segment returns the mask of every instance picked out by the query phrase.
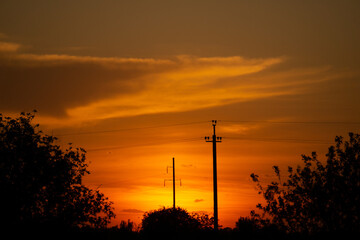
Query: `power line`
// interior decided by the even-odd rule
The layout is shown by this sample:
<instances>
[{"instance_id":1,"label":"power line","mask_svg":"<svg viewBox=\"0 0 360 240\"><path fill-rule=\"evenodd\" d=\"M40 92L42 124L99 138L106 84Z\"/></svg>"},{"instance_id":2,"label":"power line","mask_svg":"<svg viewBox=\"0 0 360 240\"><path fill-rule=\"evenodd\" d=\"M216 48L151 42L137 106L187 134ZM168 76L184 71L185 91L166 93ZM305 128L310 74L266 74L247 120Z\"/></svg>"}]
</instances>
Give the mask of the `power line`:
<instances>
[{"instance_id":1,"label":"power line","mask_svg":"<svg viewBox=\"0 0 360 240\"><path fill-rule=\"evenodd\" d=\"M86 185L93 186L109 186L119 184L124 184L135 181L134 178L126 178L117 181L105 182L94 184L96 183L90 183ZM136 177L136 180L141 180L151 178L159 178L159 174L150 174L152 175L148 175L140 177Z\"/></svg>"},{"instance_id":2,"label":"power line","mask_svg":"<svg viewBox=\"0 0 360 240\"><path fill-rule=\"evenodd\" d=\"M108 130L90 131L84 132L70 133L60 134L56 136L64 136L83 135L93 134L110 133L119 132L136 130L151 129L156 128L173 127L178 126L193 125L198 124L207 123L210 121L199 121L195 122L179 123L163 125L150 126L144 127L127 128Z\"/></svg>"},{"instance_id":3,"label":"power line","mask_svg":"<svg viewBox=\"0 0 360 240\"><path fill-rule=\"evenodd\" d=\"M277 124L316 124L339 125L360 125L360 122L332 121L283 121L261 120L221 120L222 123L254 123ZM112 133L117 132L137 130L150 129L170 127L192 125L206 123L210 121L192 121L194 122L177 123L152 126L139 127L131 128L127 128L108 130L104 130L83 132L71 133L60 134L57 136L65 136L82 135L93 134ZM303 139L279 138L272 138L234 137L226 137L227 139L232 140L252 141L273 142L303 143L324 144L333 144L325 140ZM121 146L113 146L107 147L91 148L86 151L90 151L88 152L95 151L110 150L127 148L151 146L167 144L169 142L159 142L155 143L151 143L137 144ZM186 142L200 140L197 138L187 138L183 139L173 140L170 142Z\"/></svg>"},{"instance_id":4,"label":"power line","mask_svg":"<svg viewBox=\"0 0 360 240\"><path fill-rule=\"evenodd\" d=\"M284 138L256 138L250 137L252 138L238 137L223 137L230 140L250 141L254 141L271 142L277 142L296 143L304 143L323 144L331 144L333 143L325 140L309 139L302 139Z\"/></svg>"},{"instance_id":5,"label":"power line","mask_svg":"<svg viewBox=\"0 0 360 240\"><path fill-rule=\"evenodd\" d=\"M110 150L121 149L137 147L141 147L152 146L168 144L182 142L186 142L199 141L203 139L199 137L196 138L186 138L182 139L174 140L170 142L163 142L151 143L137 144L131 145L117 146L109 147L91 148L85 151L89 152L99 151Z\"/></svg>"},{"instance_id":6,"label":"power line","mask_svg":"<svg viewBox=\"0 0 360 240\"><path fill-rule=\"evenodd\" d=\"M228 123L260 123L279 124L316 124L335 125L360 125L360 122L344 121L282 121L262 120L220 120L221 122Z\"/></svg>"},{"instance_id":7,"label":"power line","mask_svg":"<svg viewBox=\"0 0 360 240\"><path fill-rule=\"evenodd\" d=\"M325 141L327 140L308 139L304 139L282 138L257 138L249 137L251 138L245 137L222 137L223 139L239 141L249 141L270 142L295 143L321 144L333 144L333 142ZM196 137L198 138L189 138L174 140L170 142L162 142L152 143L136 144L130 145L116 146L93 148L92 148L85 150L88 152L102 151L109 150L123 149L130 148L142 147L153 146L168 144L173 143L186 142L190 142L199 141L203 139L201 138Z\"/></svg>"},{"instance_id":8,"label":"power line","mask_svg":"<svg viewBox=\"0 0 360 240\"><path fill-rule=\"evenodd\" d=\"M333 142L325 141L327 140L308 139L304 139L282 138L264 138L244 137L221 137L228 140L243 141L249 141L270 142L295 143L322 144L333 144ZM195 137L197 138L187 138L183 139L173 140L170 142L159 142L153 143L135 144L131 145L113 146L106 147L92 148L86 149L87 152L92 152L109 150L124 149L129 148L144 147L162 145L174 143L185 142L190 142L199 141L203 139L199 137Z\"/></svg>"},{"instance_id":9,"label":"power line","mask_svg":"<svg viewBox=\"0 0 360 240\"><path fill-rule=\"evenodd\" d=\"M218 122L227 123L255 123L278 124L298 124L309 125L313 124L318 125L322 124L325 125L360 125L360 122L338 121L283 121L261 120L221 120ZM61 134L57 134L57 136L61 137L65 136L84 135L110 133L139 130L159 128L192 125L206 123L210 121L195 121L193 122L179 123L151 126L141 127L127 128L107 130L92 131L78 132L67 133Z\"/></svg>"}]
</instances>

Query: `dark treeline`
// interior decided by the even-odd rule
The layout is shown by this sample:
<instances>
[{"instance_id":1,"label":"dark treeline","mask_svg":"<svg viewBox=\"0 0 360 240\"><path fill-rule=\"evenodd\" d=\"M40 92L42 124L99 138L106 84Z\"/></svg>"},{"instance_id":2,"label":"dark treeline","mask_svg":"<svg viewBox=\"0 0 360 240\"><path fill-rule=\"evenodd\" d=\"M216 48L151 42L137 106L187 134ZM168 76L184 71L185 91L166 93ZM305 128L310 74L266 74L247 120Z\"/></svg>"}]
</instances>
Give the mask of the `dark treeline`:
<instances>
[{"instance_id":1,"label":"dark treeline","mask_svg":"<svg viewBox=\"0 0 360 240\"><path fill-rule=\"evenodd\" d=\"M120 225L113 227L107 226L115 216L111 201L99 191L90 189L82 184L82 177L88 173L84 149L74 148L70 145L64 150L55 143L56 137L46 135L38 130L38 125L31 124L35 113L21 113L19 118L12 118L0 116L0 232L4 236L10 233L11 239L181 239L294 239L343 238L359 236L360 226L360 135L350 133L347 142L341 137L336 137L334 146L330 146L325 161L320 161L315 152L310 156L302 155L303 164L294 168L289 166L286 174L282 174L278 166L273 167L275 180L268 184L263 184L260 177L254 173L251 176L259 192L265 200L265 205L257 205L257 210L251 211L250 217L240 217L236 223L235 228L222 228L218 231L213 230L213 218L205 214L192 214L181 208L163 208L145 213L140 227L136 227L131 221L122 221Z\"/></svg>"}]
</instances>

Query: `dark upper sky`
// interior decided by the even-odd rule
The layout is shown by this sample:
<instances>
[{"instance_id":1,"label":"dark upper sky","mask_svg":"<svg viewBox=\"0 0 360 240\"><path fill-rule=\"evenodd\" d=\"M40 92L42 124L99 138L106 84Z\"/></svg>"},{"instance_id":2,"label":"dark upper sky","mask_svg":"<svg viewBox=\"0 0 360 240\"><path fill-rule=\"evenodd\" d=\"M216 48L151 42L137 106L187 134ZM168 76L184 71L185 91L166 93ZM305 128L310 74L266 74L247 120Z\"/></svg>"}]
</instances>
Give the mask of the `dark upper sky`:
<instances>
[{"instance_id":1,"label":"dark upper sky","mask_svg":"<svg viewBox=\"0 0 360 240\"><path fill-rule=\"evenodd\" d=\"M358 62L360 33L357 29L360 23L359 11L360 3L356 0L297 0L289 1L285 0L271 1L257 0L253 1L233 0L220 1L208 0L187 0L179 1L157 0L151 1L81 0L75 1L65 0L42 1L6 0L0 2L0 30L11 40L25 45L28 51L40 53L66 53L73 54L120 57L166 57L185 54L200 56L232 56L237 55L249 57L300 56L310 62L319 62L351 64Z\"/></svg>"}]
</instances>

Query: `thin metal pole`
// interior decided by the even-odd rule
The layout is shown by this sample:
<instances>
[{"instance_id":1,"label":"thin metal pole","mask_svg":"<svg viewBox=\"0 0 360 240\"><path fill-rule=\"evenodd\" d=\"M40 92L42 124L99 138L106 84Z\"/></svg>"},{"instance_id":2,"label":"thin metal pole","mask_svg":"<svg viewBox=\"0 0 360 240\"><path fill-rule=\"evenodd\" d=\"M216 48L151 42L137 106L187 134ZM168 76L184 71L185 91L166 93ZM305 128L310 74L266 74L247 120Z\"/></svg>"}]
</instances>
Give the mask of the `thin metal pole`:
<instances>
[{"instance_id":1,"label":"thin metal pole","mask_svg":"<svg viewBox=\"0 0 360 240\"><path fill-rule=\"evenodd\" d=\"M175 183L176 181L180 181L180 187L181 185L181 179L176 180L175 171L175 159L173 156L172 160L173 160L172 166L167 166L167 170L166 170L168 174L168 168L172 168L173 170L173 178L171 179L164 179L164 188L165 186L165 182L167 181L171 181L172 179L173 185L173 209L177 208L176 207L176 200L175 191L176 193Z\"/></svg>"},{"instance_id":2,"label":"thin metal pole","mask_svg":"<svg viewBox=\"0 0 360 240\"><path fill-rule=\"evenodd\" d=\"M175 159L173 156L173 209L175 209Z\"/></svg>"},{"instance_id":3,"label":"thin metal pole","mask_svg":"<svg viewBox=\"0 0 360 240\"><path fill-rule=\"evenodd\" d=\"M213 132L214 130L213 139L213 182L214 200L214 229L217 230L218 230L218 206L217 187L217 161L216 146L216 142L215 125L213 125Z\"/></svg>"}]
</instances>

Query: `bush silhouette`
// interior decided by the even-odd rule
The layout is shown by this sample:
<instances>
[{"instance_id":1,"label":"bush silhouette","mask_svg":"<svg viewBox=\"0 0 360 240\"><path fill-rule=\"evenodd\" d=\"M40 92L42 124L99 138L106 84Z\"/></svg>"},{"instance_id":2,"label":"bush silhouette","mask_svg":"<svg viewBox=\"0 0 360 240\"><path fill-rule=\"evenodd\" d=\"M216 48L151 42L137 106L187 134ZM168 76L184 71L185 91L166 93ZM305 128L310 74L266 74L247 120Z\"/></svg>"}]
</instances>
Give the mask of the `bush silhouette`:
<instances>
[{"instance_id":1,"label":"bush silhouette","mask_svg":"<svg viewBox=\"0 0 360 240\"><path fill-rule=\"evenodd\" d=\"M194 214L189 214L186 210L179 207L175 208L165 208L165 207L158 210L151 211L145 213L142 222L142 226L141 231L144 236L151 238L155 237L160 238L175 238L187 236L188 237L195 238L200 231L206 230L210 229L213 224L213 218L209 218L208 215Z\"/></svg>"},{"instance_id":2,"label":"bush silhouette","mask_svg":"<svg viewBox=\"0 0 360 240\"><path fill-rule=\"evenodd\" d=\"M73 149L70 145L65 151L55 144L56 138L44 134L38 130L38 126L31 123L36 114L33 113L21 113L20 117L14 119L0 115L0 188L1 196L0 200L1 226L26 227L44 226L48 227L67 228L83 226L104 227L115 216L111 204L103 194L96 190L92 190L84 186L81 181L84 174L89 174L85 160L85 150L79 148Z\"/></svg>"},{"instance_id":3,"label":"bush silhouette","mask_svg":"<svg viewBox=\"0 0 360 240\"><path fill-rule=\"evenodd\" d=\"M235 229L240 232L246 235L249 235L254 233L258 231L263 227L260 222L256 219L247 217L240 217L236 223L236 225Z\"/></svg>"},{"instance_id":4,"label":"bush silhouette","mask_svg":"<svg viewBox=\"0 0 360 240\"><path fill-rule=\"evenodd\" d=\"M358 134L349 133L349 141L344 142L342 137L336 137L335 142L335 146L331 146L326 154L327 160L325 164L318 160L315 152L310 156L301 156L305 166L298 166L295 170L291 167L288 167L288 176L285 182L281 177L279 167L274 165L273 169L278 179L265 187L261 186L258 175L251 174L252 179L257 183L260 192L266 201L265 207L260 204L257 207L262 211L262 215L254 214L252 215L261 219L262 221L275 224L285 231L292 233L303 233L307 234L328 233L348 233L360 231L360 138Z\"/></svg>"}]
</instances>

